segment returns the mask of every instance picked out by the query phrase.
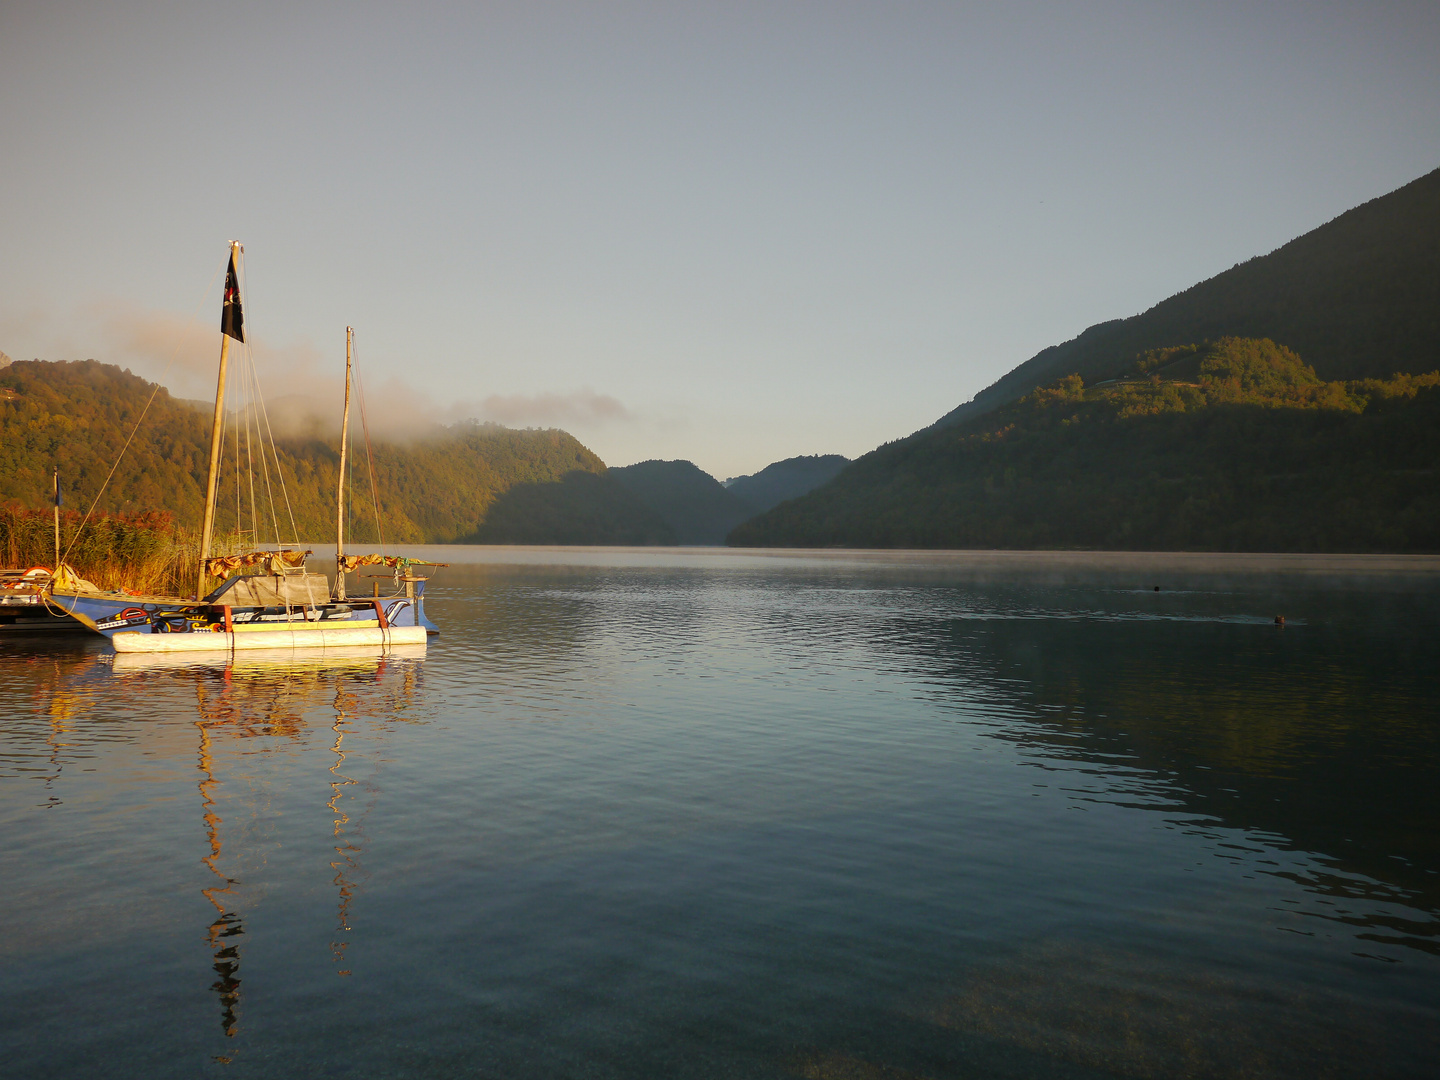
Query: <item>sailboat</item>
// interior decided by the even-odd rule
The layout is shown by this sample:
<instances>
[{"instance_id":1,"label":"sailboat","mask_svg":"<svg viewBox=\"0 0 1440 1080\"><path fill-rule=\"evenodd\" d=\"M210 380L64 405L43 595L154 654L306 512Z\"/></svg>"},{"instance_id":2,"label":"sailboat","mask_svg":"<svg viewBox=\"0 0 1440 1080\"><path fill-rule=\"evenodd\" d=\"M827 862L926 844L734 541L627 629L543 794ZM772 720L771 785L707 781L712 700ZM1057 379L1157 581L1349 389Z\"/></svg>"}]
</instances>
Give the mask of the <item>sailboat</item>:
<instances>
[{"instance_id":1,"label":"sailboat","mask_svg":"<svg viewBox=\"0 0 1440 1080\"><path fill-rule=\"evenodd\" d=\"M305 571L306 551L281 548L211 558L225 412L224 400L231 340L244 343L243 318L235 257L244 249L232 241L222 308L220 355L196 593L192 598L106 593L93 589L60 566L48 591L48 607L108 637L117 653L190 653L289 648L414 645L439 632L424 613L425 578L416 567L445 565L384 554L350 555L345 554L345 498L354 331L347 327L345 398L337 498L337 564L333 591L325 575ZM367 565L393 568L393 592L381 597L380 578L374 577L374 596L353 599L347 595L346 574ZM207 586L222 576L223 583L207 593ZM258 566L263 573L233 573Z\"/></svg>"}]
</instances>

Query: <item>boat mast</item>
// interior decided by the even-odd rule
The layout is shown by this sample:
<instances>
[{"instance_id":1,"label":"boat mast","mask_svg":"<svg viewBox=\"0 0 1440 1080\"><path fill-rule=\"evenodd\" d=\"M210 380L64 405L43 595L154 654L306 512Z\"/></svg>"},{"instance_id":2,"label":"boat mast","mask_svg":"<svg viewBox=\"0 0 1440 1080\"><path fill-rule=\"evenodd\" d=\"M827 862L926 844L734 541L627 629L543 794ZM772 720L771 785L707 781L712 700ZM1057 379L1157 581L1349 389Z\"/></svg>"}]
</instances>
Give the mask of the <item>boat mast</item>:
<instances>
[{"instance_id":1,"label":"boat mast","mask_svg":"<svg viewBox=\"0 0 1440 1080\"><path fill-rule=\"evenodd\" d=\"M208 576L205 565L209 555L214 522L223 422L223 408L227 369L230 335L222 329L221 349L211 439L206 501L203 522L196 600L203 599ZM231 241L230 266L235 267L236 256L242 251L239 241ZM238 293L234 301L238 304Z\"/></svg>"},{"instance_id":2,"label":"boat mast","mask_svg":"<svg viewBox=\"0 0 1440 1080\"><path fill-rule=\"evenodd\" d=\"M350 405L351 374L353 347L353 328L347 326L345 387L339 465L339 477L337 485L337 564L335 594L338 600L346 600L346 591L344 557L345 523L344 505L345 485L345 472L348 442L348 424Z\"/></svg>"}]
</instances>

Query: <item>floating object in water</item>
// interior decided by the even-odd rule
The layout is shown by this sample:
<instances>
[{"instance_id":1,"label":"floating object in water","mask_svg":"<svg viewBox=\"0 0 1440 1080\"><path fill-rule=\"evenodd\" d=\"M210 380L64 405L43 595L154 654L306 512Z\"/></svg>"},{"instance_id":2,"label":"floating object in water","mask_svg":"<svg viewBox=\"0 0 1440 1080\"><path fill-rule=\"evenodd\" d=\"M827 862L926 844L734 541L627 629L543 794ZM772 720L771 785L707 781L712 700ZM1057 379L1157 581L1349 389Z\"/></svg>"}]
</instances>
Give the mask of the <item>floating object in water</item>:
<instances>
[{"instance_id":1,"label":"floating object in water","mask_svg":"<svg viewBox=\"0 0 1440 1080\"><path fill-rule=\"evenodd\" d=\"M1283 627L1286 621L1284 615L1276 615L1274 618L1274 624L1277 626Z\"/></svg>"},{"instance_id":2,"label":"floating object in water","mask_svg":"<svg viewBox=\"0 0 1440 1080\"><path fill-rule=\"evenodd\" d=\"M1153 591L1157 592L1161 591L1160 585L1156 585L1153 587Z\"/></svg>"}]
</instances>

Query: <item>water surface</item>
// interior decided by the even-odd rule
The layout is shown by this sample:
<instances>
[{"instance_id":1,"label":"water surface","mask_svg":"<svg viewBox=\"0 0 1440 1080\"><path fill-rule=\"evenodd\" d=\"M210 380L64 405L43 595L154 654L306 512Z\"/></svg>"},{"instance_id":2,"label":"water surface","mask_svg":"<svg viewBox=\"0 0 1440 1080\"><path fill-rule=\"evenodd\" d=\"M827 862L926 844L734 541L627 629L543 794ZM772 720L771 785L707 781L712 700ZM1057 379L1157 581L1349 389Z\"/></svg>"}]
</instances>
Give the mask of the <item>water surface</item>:
<instances>
[{"instance_id":1,"label":"water surface","mask_svg":"<svg viewBox=\"0 0 1440 1080\"><path fill-rule=\"evenodd\" d=\"M426 649L256 656L225 662L115 657L101 641L0 641L0 1049L7 1077L198 1077L928 1077L1423 1076L1440 1056L1440 682L1435 661L1440 562L1428 560L493 549L431 549L454 564L432 583L428 611L445 632Z\"/></svg>"}]
</instances>

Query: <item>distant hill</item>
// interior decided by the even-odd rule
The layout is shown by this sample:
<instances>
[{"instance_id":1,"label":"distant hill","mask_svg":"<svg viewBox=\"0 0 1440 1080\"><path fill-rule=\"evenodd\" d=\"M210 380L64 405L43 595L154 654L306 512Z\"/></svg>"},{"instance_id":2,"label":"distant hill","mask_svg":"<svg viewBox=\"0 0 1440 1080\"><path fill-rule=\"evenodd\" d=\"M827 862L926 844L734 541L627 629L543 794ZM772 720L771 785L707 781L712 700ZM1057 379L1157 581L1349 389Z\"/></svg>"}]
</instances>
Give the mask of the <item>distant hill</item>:
<instances>
[{"instance_id":1,"label":"distant hill","mask_svg":"<svg viewBox=\"0 0 1440 1080\"><path fill-rule=\"evenodd\" d=\"M474 532L458 538L456 542L527 545L675 545L678 540L672 527L609 473L604 474L572 469L556 480L522 482L509 487L492 501L483 521Z\"/></svg>"},{"instance_id":2,"label":"distant hill","mask_svg":"<svg viewBox=\"0 0 1440 1080\"><path fill-rule=\"evenodd\" d=\"M1158 550L1440 552L1440 374L1345 381L1324 380L1292 350L1268 340L1230 339L1141 353L1111 380L1092 387L1073 374L984 415L884 446L858 460L827 485L736 527L728 541L739 546L1154 549Z\"/></svg>"},{"instance_id":3,"label":"distant hill","mask_svg":"<svg viewBox=\"0 0 1440 1080\"><path fill-rule=\"evenodd\" d=\"M440 428L410 442L375 444L375 473L383 509L382 524L386 543L451 542L606 544L674 544L674 531L611 476L602 461L565 431L526 431L469 423ZM59 465L68 507L88 509L155 386L118 367L89 360L66 363L16 361L0 370L0 502L35 508L49 505L52 468ZM161 389L98 507L106 512L170 511L181 525L198 525L208 467L209 415ZM277 518L281 540L322 541L333 537L339 447L321 439L277 439L278 461L270 460L268 482L256 462L256 487L266 525L259 539L273 542ZM377 536L362 445L354 461L352 518L356 543L375 543ZM217 523L219 533L235 528L237 496L233 445L227 442ZM266 481L273 487L276 513L272 520L264 495ZM249 485L243 483L239 501L249 506Z\"/></svg>"},{"instance_id":4,"label":"distant hill","mask_svg":"<svg viewBox=\"0 0 1440 1080\"><path fill-rule=\"evenodd\" d=\"M760 512L766 511L784 501L801 496L832 479L849 463L849 459L839 455L812 455L793 457L770 465L755 474L732 478L725 482L726 489Z\"/></svg>"},{"instance_id":5,"label":"distant hill","mask_svg":"<svg viewBox=\"0 0 1440 1080\"><path fill-rule=\"evenodd\" d=\"M680 545L721 545L730 530L756 512L754 508L689 461L680 460L670 461L651 460L629 466L610 468L609 474L669 525Z\"/></svg>"},{"instance_id":6,"label":"distant hill","mask_svg":"<svg viewBox=\"0 0 1440 1080\"><path fill-rule=\"evenodd\" d=\"M975 417L1066 375L1078 372L1087 384L1113 377L1143 351L1224 337L1269 338L1297 351L1326 380L1385 378L1396 373L1419 373L1440 368L1440 173L1438 169L1397 190L1351 210L1269 254L1252 259L1165 300L1140 315L1094 325L1069 342L1047 348L939 420L935 426L947 426Z\"/></svg>"}]
</instances>

